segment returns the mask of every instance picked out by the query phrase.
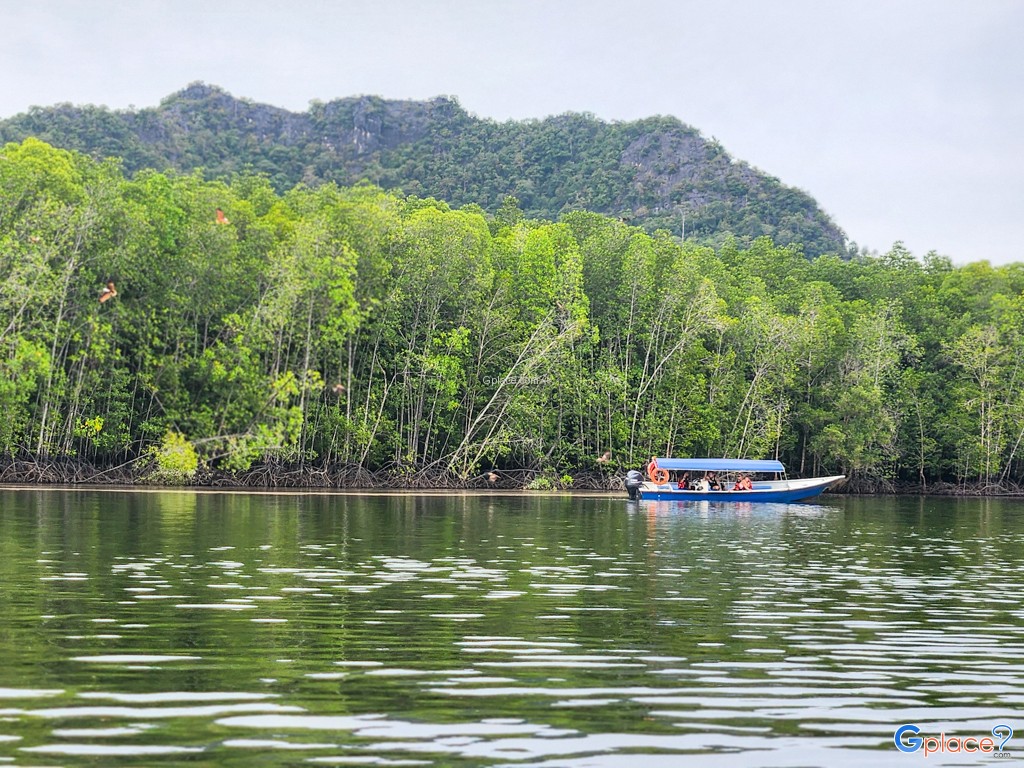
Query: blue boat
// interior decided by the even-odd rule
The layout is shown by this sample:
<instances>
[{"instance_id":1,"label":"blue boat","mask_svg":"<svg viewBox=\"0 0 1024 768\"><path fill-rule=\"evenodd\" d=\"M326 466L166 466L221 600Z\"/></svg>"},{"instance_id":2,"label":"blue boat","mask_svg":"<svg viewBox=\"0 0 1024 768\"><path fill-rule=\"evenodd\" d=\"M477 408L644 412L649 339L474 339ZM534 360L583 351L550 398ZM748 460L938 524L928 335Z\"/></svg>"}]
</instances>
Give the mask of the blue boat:
<instances>
[{"instance_id":1,"label":"blue boat","mask_svg":"<svg viewBox=\"0 0 1024 768\"><path fill-rule=\"evenodd\" d=\"M648 476L646 481L639 472L633 471L627 476L626 485L631 497L647 500L775 502L788 503L816 497L828 488L846 479L844 475L801 479L787 479L784 464L778 461L764 460L698 458L654 458L648 467ZM702 480L709 473L722 473L719 490L710 490ZM690 473L694 482L679 488L684 473ZM735 488L743 477L749 478L746 489Z\"/></svg>"}]
</instances>

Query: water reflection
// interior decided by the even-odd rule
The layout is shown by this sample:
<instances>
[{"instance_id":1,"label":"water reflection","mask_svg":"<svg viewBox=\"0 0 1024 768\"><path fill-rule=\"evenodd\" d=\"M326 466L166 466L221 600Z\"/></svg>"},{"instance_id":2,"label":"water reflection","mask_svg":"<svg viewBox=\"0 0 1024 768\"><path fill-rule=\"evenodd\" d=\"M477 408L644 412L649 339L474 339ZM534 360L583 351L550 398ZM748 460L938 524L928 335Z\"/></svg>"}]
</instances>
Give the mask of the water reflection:
<instances>
[{"instance_id":1,"label":"water reflection","mask_svg":"<svg viewBox=\"0 0 1024 768\"><path fill-rule=\"evenodd\" d=\"M21 491L0 493L0 652L0 763L29 766L57 758L67 766L117 758L247 766L256 751L264 764L625 766L700 765L855 765L906 761L891 745L895 726L915 722L926 733L987 734L997 721L1011 724L1024 699L1024 613L1015 598L1024 571L1024 519L1013 504L854 499L790 505L654 502L628 503L621 499L511 496L355 496ZM930 764L964 764L959 755L932 754Z\"/></svg>"}]
</instances>

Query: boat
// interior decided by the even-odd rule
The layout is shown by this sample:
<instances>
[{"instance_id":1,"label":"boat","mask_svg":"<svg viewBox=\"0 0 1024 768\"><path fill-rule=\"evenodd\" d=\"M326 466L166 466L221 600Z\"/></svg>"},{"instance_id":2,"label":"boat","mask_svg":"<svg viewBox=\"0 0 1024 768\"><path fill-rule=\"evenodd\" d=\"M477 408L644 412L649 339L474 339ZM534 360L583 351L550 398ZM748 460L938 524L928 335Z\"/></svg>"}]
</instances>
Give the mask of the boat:
<instances>
[{"instance_id":1,"label":"boat","mask_svg":"<svg viewBox=\"0 0 1024 768\"><path fill-rule=\"evenodd\" d=\"M710 458L656 458L650 462L647 479L636 469L627 474L626 487L630 497L645 500L779 502L783 503L799 501L815 497L830 487L845 479L845 475L799 479L787 479L784 465L780 461L764 460ZM679 477L688 472L695 480L704 477L707 472L724 473L720 490L703 490L692 487L678 488ZM749 490L734 490L735 480L744 476L752 478Z\"/></svg>"}]
</instances>

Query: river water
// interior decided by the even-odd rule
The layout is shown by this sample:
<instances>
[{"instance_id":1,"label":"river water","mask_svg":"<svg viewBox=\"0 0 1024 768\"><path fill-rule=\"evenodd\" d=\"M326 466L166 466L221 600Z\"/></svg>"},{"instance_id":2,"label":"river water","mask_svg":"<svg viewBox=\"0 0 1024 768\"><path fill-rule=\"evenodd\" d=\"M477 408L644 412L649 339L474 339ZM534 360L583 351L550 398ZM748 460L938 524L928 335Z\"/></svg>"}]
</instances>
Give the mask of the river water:
<instances>
[{"instance_id":1,"label":"river water","mask_svg":"<svg viewBox=\"0 0 1024 768\"><path fill-rule=\"evenodd\" d=\"M925 757L897 750L893 731L908 723L932 739L928 765L965 765L1024 757L1024 501L824 497L820 503L796 505L633 503L617 496L268 494L15 489L0 491L0 766L284 766L311 765L659 768L671 766L906 766Z\"/></svg>"}]
</instances>

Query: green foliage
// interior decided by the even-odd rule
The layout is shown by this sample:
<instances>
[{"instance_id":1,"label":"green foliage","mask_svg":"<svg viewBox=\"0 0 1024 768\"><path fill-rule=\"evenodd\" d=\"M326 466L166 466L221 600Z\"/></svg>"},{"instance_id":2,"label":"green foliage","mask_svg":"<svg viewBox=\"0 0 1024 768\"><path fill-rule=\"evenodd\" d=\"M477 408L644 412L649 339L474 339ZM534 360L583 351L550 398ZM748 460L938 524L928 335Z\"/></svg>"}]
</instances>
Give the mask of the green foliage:
<instances>
[{"instance_id":1,"label":"green foliage","mask_svg":"<svg viewBox=\"0 0 1024 768\"><path fill-rule=\"evenodd\" d=\"M805 259L799 247L728 238L717 247L676 240L598 213L572 210L556 221L540 219L506 194L492 218L480 207L385 192L377 186L297 186L280 196L264 175L239 175L230 183L149 171L126 180L118 166L29 140L0 151L0 450L5 456L72 457L110 468L145 458L156 482L191 482L199 465L221 472L275 471L308 465L384 470L411 483L440 479L468 482L490 467L535 472L531 488L566 488L607 449L619 468L640 465L651 453L780 457L799 474L844 472L871 487L885 482L1007 484L1024 481L1024 267L956 266L933 254L918 262L900 243L885 255ZM567 120L568 156L589 153L587 120ZM98 294L107 281L115 281L118 295L100 304ZM457 155L457 135L449 132L439 141ZM660 145L638 150L638 163L656 156ZM541 143L534 146L557 159L564 150Z\"/></svg>"},{"instance_id":2,"label":"green foliage","mask_svg":"<svg viewBox=\"0 0 1024 768\"><path fill-rule=\"evenodd\" d=\"M4 414L0 422L0 451L8 455L13 455L22 447L30 417L29 403L41 380L45 378L49 371L50 359L45 347L22 338L13 338L0 361L0 413Z\"/></svg>"},{"instance_id":3,"label":"green foliage","mask_svg":"<svg viewBox=\"0 0 1024 768\"><path fill-rule=\"evenodd\" d=\"M168 431L158 446L152 446L149 451L155 466L149 477L151 482L168 485L187 485L194 477L199 465L199 457L193 445L180 432Z\"/></svg>"}]
</instances>

